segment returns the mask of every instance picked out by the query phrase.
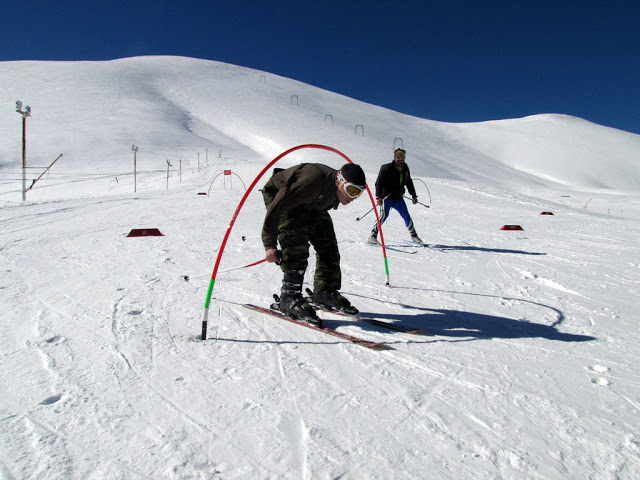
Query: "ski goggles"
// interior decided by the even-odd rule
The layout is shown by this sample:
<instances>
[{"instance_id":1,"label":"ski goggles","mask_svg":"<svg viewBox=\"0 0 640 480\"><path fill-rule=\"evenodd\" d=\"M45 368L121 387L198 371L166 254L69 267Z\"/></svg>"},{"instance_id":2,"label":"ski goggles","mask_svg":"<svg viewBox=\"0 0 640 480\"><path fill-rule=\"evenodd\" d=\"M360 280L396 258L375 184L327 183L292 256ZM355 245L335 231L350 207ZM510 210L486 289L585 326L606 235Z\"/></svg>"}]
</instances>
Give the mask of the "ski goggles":
<instances>
[{"instance_id":1,"label":"ski goggles","mask_svg":"<svg viewBox=\"0 0 640 480\"><path fill-rule=\"evenodd\" d=\"M357 198L366 190L366 186L360 186L355 184L351 182L347 182L343 175L338 170L337 177L338 181L344 185L344 189L348 196L353 199Z\"/></svg>"}]
</instances>

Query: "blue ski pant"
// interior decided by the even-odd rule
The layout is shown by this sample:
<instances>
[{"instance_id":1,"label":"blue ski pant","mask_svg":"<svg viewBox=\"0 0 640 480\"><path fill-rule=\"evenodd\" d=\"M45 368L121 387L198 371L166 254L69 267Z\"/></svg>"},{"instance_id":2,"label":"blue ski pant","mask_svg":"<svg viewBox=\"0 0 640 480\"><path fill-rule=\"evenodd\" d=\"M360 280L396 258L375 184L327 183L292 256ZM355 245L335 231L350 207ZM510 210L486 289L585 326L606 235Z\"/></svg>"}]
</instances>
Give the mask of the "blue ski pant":
<instances>
[{"instance_id":1,"label":"blue ski pant","mask_svg":"<svg viewBox=\"0 0 640 480\"><path fill-rule=\"evenodd\" d=\"M392 208L396 210L400 214L404 221L406 226L409 231L410 235L417 235L414 225L407 208L405 201L402 198L398 200L383 200L383 206L380 218L380 224L382 225L387 218ZM378 225L376 221L373 227L371 234L377 237L378 233Z\"/></svg>"}]
</instances>

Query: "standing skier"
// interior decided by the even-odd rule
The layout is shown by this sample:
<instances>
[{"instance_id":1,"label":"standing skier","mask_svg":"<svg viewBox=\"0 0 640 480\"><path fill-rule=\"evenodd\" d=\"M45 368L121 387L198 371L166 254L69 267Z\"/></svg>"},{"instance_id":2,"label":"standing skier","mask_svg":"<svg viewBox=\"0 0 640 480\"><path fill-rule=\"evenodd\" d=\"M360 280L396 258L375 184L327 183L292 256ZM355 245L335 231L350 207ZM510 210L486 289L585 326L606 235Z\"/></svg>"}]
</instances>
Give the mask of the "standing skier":
<instances>
[{"instance_id":1,"label":"standing skier","mask_svg":"<svg viewBox=\"0 0 640 480\"><path fill-rule=\"evenodd\" d=\"M413 205L417 203L417 197L413 182L410 173L409 168L406 163L406 151L403 149L396 149L394 153L394 158L392 162L381 166L375 185L376 193L376 201L378 205L383 205L382 213L380 217L380 224L384 223L389 214L391 208L396 209L403 219L413 242L422 244L422 240L418 237L412 220L410 216L403 198L406 186L412 198ZM373 228L367 243L374 244L379 244L377 237L378 233L378 225L376 221Z\"/></svg>"},{"instance_id":2,"label":"standing skier","mask_svg":"<svg viewBox=\"0 0 640 480\"><path fill-rule=\"evenodd\" d=\"M279 308L288 316L322 327L321 321L317 316L314 309L302 295L302 285L309 258L309 244L313 245L316 252L316 266L313 297L314 303L356 315L358 311L339 291L341 284L340 256L333 224L328 210L337 208L340 204L347 205L360 196L366 188L365 174L360 166L348 163L338 171L325 165L312 163L304 163L284 170L277 168L262 190L267 211L262 231L262 239L268 262L277 262L276 248L279 241L282 252L281 268L284 273Z\"/></svg>"}]
</instances>

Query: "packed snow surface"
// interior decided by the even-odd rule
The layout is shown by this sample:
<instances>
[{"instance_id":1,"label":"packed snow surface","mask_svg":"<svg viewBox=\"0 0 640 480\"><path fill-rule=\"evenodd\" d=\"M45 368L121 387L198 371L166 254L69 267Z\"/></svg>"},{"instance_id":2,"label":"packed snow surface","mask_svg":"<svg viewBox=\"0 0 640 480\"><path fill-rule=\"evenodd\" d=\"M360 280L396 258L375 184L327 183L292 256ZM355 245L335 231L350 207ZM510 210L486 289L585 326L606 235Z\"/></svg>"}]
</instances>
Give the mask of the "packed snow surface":
<instances>
[{"instance_id":1,"label":"packed snow surface","mask_svg":"<svg viewBox=\"0 0 640 480\"><path fill-rule=\"evenodd\" d=\"M471 124L447 124L404 115L267 73L210 61L173 57L144 57L105 62L0 62L0 86L5 106L0 118L0 384L0 479L418 479L640 479L640 250L640 136L557 114ZM343 292L365 316L423 329L423 336L395 332L325 313L327 325L368 340L388 342L389 350L375 351L244 308L243 303L267 305L279 290L282 272L273 264L234 269L265 257L259 237L265 210L258 189L266 182L270 168L254 185L228 236L209 311L208 340L201 340L202 314L213 267L239 201L269 162L288 149L308 143L333 147L364 167L371 189L381 164L391 161L394 147L404 146L421 203L408 207L426 247L410 246L404 224L394 211L383 227L390 275L387 287L382 249L365 244L374 218L368 196L332 212L342 258ZM345 160L331 151L305 148L284 157L278 167L312 160L339 168ZM26 123L27 188L43 173L21 202L22 122L14 107L16 99L33 108ZM132 229L159 228L163 237L126 237ZM134 193L133 145L138 146ZM305 280L312 287L313 258ZM505 225L520 225L524 230L500 230Z\"/></svg>"}]
</instances>

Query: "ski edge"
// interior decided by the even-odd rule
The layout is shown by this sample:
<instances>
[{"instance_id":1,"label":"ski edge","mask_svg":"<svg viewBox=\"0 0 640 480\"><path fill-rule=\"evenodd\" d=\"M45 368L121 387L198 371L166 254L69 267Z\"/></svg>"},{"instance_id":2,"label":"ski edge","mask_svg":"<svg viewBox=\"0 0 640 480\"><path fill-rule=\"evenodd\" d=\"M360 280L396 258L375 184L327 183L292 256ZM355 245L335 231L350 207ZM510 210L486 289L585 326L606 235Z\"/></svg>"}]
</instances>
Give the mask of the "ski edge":
<instances>
[{"instance_id":1,"label":"ski edge","mask_svg":"<svg viewBox=\"0 0 640 480\"><path fill-rule=\"evenodd\" d=\"M397 325L393 323L370 318L366 317L355 317L359 320L367 323L385 328L391 330L403 333L414 335L428 335L419 328L414 328Z\"/></svg>"},{"instance_id":2,"label":"ski edge","mask_svg":"<svg viewBox=\"0 0 640 480\"><path fill-rule=\"evenodd\" d=\"M323 311L341 316L353 318L356 320L360 321L398 332L416 335L428 335L419 328L406 327L401 325L394 324L394 323L361 316L358 314L354 315L337 310L325 308L318 304L314 303L312 297L313 293L308 287L306 290L307 295L306 300L312 307L318 311Z\"/></svg>"},{"instance_id":3,"label":"ski edge","mask_svg":"<svg viewBox=\"0 0 640 480\"><path fill-rule=\"evenodd\" d=\"M384 328L402 333L417 335L428 335L420 328L407 327L384 321L358 315L353 315L335 310L328 310L310 302L311 305L317 310L346 317L350 317L358 321L360 321Z\"/></svg>"},{"instance_id":4,"label":"ski edge","mask_svg":"<svg viewBox=\"0 0 640 480\"><path fill-rule=\"evenodd\" d=\"M442 249L430 244L424 243L420 244L412 241L406 240L405 241L410 248L410 246L421 247L443 253L447 253Z\"/></svg>"},{"instance_id":5,"label":"ski edge","mask_svg":"<svg viewBox=\"0 0 640 480\"><path fill-rule=\"evenodd\" d=\"M376 342L367 340L329 328L320 328L301 321L295 320L286 316L279 312L272 309L251 304L243 304L244 307L250 310L270 315L277 318L327 334L373 350L391 350L394 348L383 342Z\"/></svg>"},{"instance_id":6,"label":"ski edge","mask_svg":"<svg viewBox=\"0 0 640 480\"><path fill-rule=\"evenodd\" d=\"M390 246L386 244L384 249L407 254L416 254L418 250L408 250L397 247ZM374 247L382 247L382 245L380 244L375 244L367 243L367 245Z\"/></svg>"},{"instance_id":7,"label":"ski edge","mask_svg":"<svg viewBox=\"0 0 640 480\"><path fill-rule=\"evenodd\" d=\"M404 250L401 248L392 247L388 246L385 245L385 248L392 251L397 252L408 254L416 254L417 252L417 250Z\"/></svg>"}]
</instances>

